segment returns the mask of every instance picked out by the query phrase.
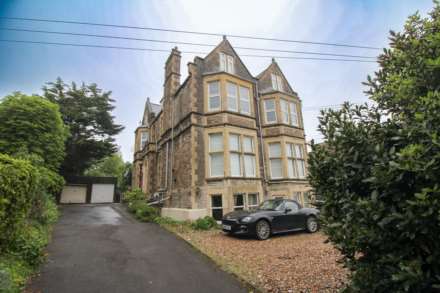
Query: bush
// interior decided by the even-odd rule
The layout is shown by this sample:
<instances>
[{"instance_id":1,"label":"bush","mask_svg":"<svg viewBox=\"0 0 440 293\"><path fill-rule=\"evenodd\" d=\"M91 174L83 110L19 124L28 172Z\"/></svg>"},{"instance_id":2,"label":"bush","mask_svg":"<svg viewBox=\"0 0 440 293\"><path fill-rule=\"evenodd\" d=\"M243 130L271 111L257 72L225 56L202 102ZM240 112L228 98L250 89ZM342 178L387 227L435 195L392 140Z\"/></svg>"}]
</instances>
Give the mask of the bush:
<instances>
[{"instance_id":1,"label":"bush","mask_svg":"<svg viewBox=\"0 0 440 293\"><path fill-rule=\"evenodd\" d=\"M67 129L64 125L58 105L51 102L44 98L37 96L27 96L19 93L15 93L4 98L0 103L0 152L11 155L23 151L40 156L44 162L44 167L57 171L64 157L65 142L68 133Z\"/></svg>"},{"instance_id":2,"label":"bush","mask_svg":"<svg viewBox=\"0 0 440 293\"><path fill-rule=\"evenodd\" d=\"M146 194L145 194L138 188L131 191L128 191L123 194L123 201L127 203L138 200L146 200Z\"/></svg>"},{"instance_id":3,"label":"bush","mask_svg":"<svg viewBox=\"0 0 440 293\"><path fill-rule=\"evenodd\" d=\"M23 287L24 287L29 276L31 275L32 271L31 267L22 260L19 259L10 255L4 255L0 257L0 292L4 292L17 293L22 292Z\"/></svg>"},{"instance_id":4,"label":"bush","mask_svg":"<svg viewBox=\"0 0 440 293\"><path fill-rule=\"evenodd\" d=\"M160 214L158 209L148 205L148 203L144 200L133 200L128 203L128 208L129 212L133 213L137 219L138 219L145 222L154 222L155 220Z\"/></svg>"},{"instance_id":5,"label":"bush","mask_svg":"<svg viewBox=\"0 0 440 293\"><path fill-rule=\"evenodd\" d=\"M429 19L422 19L417 15L410 17L403 33L391 33L391 49L385 51L379 58L380 69L374 78L368 78L369 95L375 102L374 106L353 106L346 104L339 111L329 110L322 113L319 127L325 138L325 144L314 146L309 158L310 181L316 192L324 198L321 210L323 228L328 237L342 253L347 267L352 271L351 283L347 291L352 292L437 292L440 288L440 126L440 94L439 90L440 70L440 6L436 3Z\"/></svg>"},{"instance_id":6,"label":"bush","mask_svg":"<svg viewBox=\"0 0 440 293\"><path fill-rule=\"evenodd\" d=\"M44 227L37 223L30 223L26 225L19 231L18 236L8 247L8 253L16 256L30 265L34 267L40 264L43 260L43 252L48 242L48 230Z\"/></svg>"},{"instance_id":7,"label":"bush","mask_svg":"<svg viewBox=\"0 0 440 293\"><path fill-rule=\"evenodd\" d=\"M17 236L16 234L25 223L31 209L33 201L36 196L36 192L38 189L38 176L37 169L30 164L29 162L12 158L6 155L0 154L0 237L0 252Z\"/></svg>"},{"instance_id":8,"label":"bush","mask_svg":"<svg viewBox=\"0 0 440 293\"><path fill-rule=\"evenodd\" d=\"M196 221L191 224L192 228L198 230L209 230L217 227L218 226L216 220L213 218L209 216L205 216L204 218L200 218L196 220Z\"/></svg>"}]
</instances>

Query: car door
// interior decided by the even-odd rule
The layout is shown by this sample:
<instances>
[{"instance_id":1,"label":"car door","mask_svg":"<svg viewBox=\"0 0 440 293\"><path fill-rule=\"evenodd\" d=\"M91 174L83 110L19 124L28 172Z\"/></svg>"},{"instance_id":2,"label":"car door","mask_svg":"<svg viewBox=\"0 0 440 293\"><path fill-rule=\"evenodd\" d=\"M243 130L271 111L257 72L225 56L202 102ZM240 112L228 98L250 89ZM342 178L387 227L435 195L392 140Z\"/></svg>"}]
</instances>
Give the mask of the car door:
<instances>
[{"instance_id":1,"label":"car door","mask_svg":"<svg viewBox=\"0 0 440 293\"><path fill-rule=\"evenodd\" d=\"M300 213L299 212L300 208L298 204L294 201L285 201L284 207L283 224L284 230L289 230L298 229L302 227L302 217Z\"/></svg>"}]
</instances>

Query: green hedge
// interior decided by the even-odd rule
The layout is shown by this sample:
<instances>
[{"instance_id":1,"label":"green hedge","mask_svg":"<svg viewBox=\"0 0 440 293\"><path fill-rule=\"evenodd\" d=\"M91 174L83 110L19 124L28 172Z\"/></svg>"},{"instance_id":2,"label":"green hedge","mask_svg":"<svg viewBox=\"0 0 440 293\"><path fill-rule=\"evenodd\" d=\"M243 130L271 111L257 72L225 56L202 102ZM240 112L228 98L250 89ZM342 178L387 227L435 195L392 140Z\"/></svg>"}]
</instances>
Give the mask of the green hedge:
<instances>
[{"instance_id":1,"label":"green hedge","mask_svg":"<svg viewBox=\"0 0 440 293\"><path fill-rule=\"evenodd\" d=\"M20 292L26 281L30 275L44 259L44 249L49 241L50 227L58 219L58 210L53 195L60 190L64 183L63 179L57 174L37 164L33 164L28 160L14 158L0 153L0 277L0 292Z\"/></svg>"},{"instance_id":2,"label":"green hedge","mask_svg":"<svg viewBox=\"0 0 440 293\"><path fill-rule=\"evenodd\" d=\"M24 224L30 212L36 193L38 186L38 173L36 168L26 161L14 159L6 155L0 154L0 194L2 195L0 199L0 253L4 250L11 240L17 236L16 233Z\"/></svg>"}]
</instances>

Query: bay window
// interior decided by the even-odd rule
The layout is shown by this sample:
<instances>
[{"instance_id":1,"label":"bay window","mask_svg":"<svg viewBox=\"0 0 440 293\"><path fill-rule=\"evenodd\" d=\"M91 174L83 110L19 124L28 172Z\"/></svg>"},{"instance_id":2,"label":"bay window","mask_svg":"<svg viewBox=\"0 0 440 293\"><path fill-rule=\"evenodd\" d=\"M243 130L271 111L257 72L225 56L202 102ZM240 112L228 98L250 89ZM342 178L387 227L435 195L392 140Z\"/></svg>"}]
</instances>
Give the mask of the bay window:
<instances>
[{"instance_id":1,"label":"bay window","mask_svg":"<svg viewBox=\"0 0 440 293\"><path fill-rule=\"evenodd\" d=\"M209 168L211 177L219 177L224 176L224 164L223 141L223 137L222 133L209 134L209 158L210 164Z\"/></svg>"},{"instance_id":2,"label":"bay window","mask_svg":"<svg viewBox=\"0 0 440 293\"><path fill-rule=\"evenodd\" d=\"M241 167L241 162L240 141L240 135L234 134L230 134L229 137L230 162L230 168L231 176L233 176L237 177L242 176Z\"/></svg>"},{"instance_id":3,"label":"bay window","mask_svg":"<svg viewBox=\"0 0 440 293\"><path fill-rule=\"evenodd\" d=\"M289 103L290 107L290 124L294 126L299 126L298 119L298 114L296 104L293 102L291 102Z\"/></svg>"},{"instance_id":4,"label":"bay window","mask_svg":"<svg viewBox=\"0 0 440 293\"><path fill-rule=\"evenodd\" d=\"M276 104L275 99L266 99L268 100L264 100L265 112L266 123L273 123L277 121L276 110Z\"/></svg>"},{"instance_id":5,"label":"bay window","mask_svg":"<svg viewBox=\"0 0 440 293\"><path fill-rule=\"evenodd\" d=\"M244 173L245 177L255 177L256 175L255 151L253 140L253 138L249 136L244 136L243 141L244 162Z\"/></svg>"},{"instance_id":6,"label":"bay window","mask_svg":"<svg viewBox=\"0 0 440 293\"><path fill-rule=\"evenodd\" d=\"M220 82L218 81L208 82L208 110L211 111L221 110L221 105L220 86Z\"/></svg>"},{"instance_id":7,"label":"bay window","mask_svg":"<svg viewBox=\"0 0 440 293\"><path fill-rule=\"evenodd\" d=\"M282 173L282 169L281 148L281 143L277 142L278 143L270 143L269 146L269 154L270 170L271 178L275 179L277 178L281 178L283 177Z\"/></svg>"},{"instance_id":8,"label":"bay window","mask_svg":"<svg viewBox=\"0 0 440 293\"><path fill-rule=\"evenodd\" d=\"M241 86L239 87L240 101L240 112L244 114L250 114L250 93L249 88Z\"/></svg>"},{"instance_id":9,"label":"bay window","mask_svg":"<svg viewBox=\"0 0 440 293\"><path fill-rule=\"evenodd\" d=\"M289 105L287 101L283 99L280 99L280 104L281 118L281 122L287 124L289 123Z\"/></svg>"},{"instance_id":10,"label":"bay window","mask_svg":"<svg viewBox=\"0 0 440 293\"><path fill-rule=\"evenodd\" d=\"M256 175L255 150L253 140L253 138L249 136L243 136L243 140L240 135L231 133L229 136L230 165L230 175L234 177L244 176L245 177L255 177Z\"/></svg>"},{"instance_id":11,"label":"bay window","mask_svg":"<svg viewBox=\"0 0 440 293\"><path fill-rule=\"evenodd\" d=\"M140 145L140 149L142 150L147 142L148 142L149 134L148 132L142 132L141 134Z\"/></svg>"},{"instance_id":12,"label":"bay window","mask_svg":"<svg viewBox=\"0 0 440 293\"><path fill-rule=\"evenodd\" d=\"M298 177L301 178L305 178L305 164L304 151L302 145L295 145L296 157L297 166L298 172Z\"/></svg>"},{"instance_id":13,"label":"bay window","mask_svg":"<svg viewBox=\"0 0 440 293\"><path fill-rule=\"evenodd\" d=\"M238 110L237 88L237 85L233 83L229 82L227 82L227 96L228 110L237 112Z\"/></svg>"},{"instance_id":14,"label":"bay window","mask_svg":"<svg viewBox=\"0 0 440 293\"><path fill-rule=\"evenodd\" d=\"M301 179L305 178L305 164L304 153L302 145L287 143L286 146L286 152L288 167L288 177L291 178L301 178Z\"/></svg>"}]
</instances>

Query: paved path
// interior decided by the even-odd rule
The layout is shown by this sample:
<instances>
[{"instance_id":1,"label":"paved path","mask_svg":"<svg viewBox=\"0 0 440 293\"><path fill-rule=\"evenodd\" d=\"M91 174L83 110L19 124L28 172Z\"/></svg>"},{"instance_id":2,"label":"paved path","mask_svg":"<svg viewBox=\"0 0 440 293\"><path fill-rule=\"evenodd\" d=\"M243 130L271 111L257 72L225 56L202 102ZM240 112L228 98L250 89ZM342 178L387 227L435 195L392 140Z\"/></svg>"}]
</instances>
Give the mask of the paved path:
<instances>
[{"instance_id":1,"label":"paved path","mask_svg":"<svg viewBox=\"0 0 440 293\"><path fill-rule=\"evenodd\" d=\"M118 204L110 205L74 205L62 207L62 216L59 222L55 227L52 241L48 248L48 260L41 270L41 275L33 280L28 291L35 292L52 292L56 293L87 292L138 292L185 293L248 292L233 277L215 267L213 263L197 252L182 240L154 224L140 223L135 220Z\"/></svg>"}]
</instances>

